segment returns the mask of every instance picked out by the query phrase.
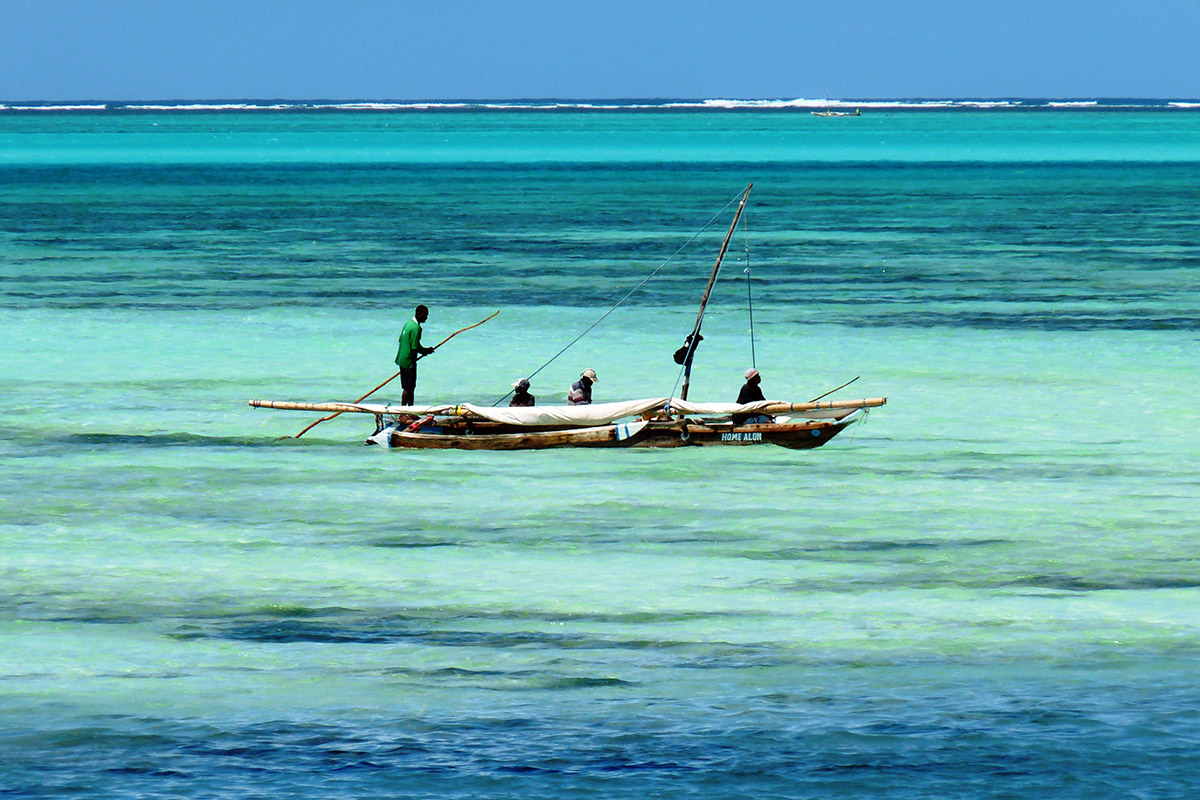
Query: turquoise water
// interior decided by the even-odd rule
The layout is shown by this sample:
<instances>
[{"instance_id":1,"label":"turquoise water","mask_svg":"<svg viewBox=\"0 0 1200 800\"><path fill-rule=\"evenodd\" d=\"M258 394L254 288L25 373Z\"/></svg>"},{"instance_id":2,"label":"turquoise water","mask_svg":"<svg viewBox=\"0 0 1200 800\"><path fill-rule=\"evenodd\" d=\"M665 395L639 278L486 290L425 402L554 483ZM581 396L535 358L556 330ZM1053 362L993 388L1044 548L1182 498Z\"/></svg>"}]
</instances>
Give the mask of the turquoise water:
<instances>
[{"instance_id":1,"label":"turquoise water","mask_svg":"<svg viewBox=\"0 0 1200 800\"><path fill-rule=\"evenodd\" d=\"M9 113L0 119L0 793L25 797L653 797L1192 797L1200 790L1200 565L1197 561L1200 334L1200 115L1189 112L908 111L824 120L799 112ZM744 272L749 249L757 359L767 396L804 401L860 375L839 397L889 396L889 404L819 451L740 448L629 452L423 453L361 447L371 421L341 417L288 442L313 416L248 409L247 399L351 400L394 372L395 336L417 302L431 306L427 341L501 311L421 364L418 401L493 401L538 367L680 247L751 180L749 213L710 306L691 397L731 400L751 359ZM597 369L596 400L669 394L678 376L670 354L683 340L726 224L728 211L649 284L532 382L540 402L560 401L582 367Z\"/></svg>"}]
</instances>

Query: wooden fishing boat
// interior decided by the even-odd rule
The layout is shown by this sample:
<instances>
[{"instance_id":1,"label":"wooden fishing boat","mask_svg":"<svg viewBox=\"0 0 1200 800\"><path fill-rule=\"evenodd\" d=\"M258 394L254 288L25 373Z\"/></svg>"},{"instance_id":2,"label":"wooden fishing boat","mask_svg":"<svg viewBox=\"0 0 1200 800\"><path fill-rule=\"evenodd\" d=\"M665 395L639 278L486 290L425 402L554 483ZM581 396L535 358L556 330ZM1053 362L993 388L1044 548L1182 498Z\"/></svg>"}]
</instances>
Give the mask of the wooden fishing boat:
<instances>
[{"instance_id":1,"label":"wooden fishing boat","mask_svg":"<svg viewBox=\"0 0 1200 800\"><path fill-rule=\"evenodd\" d=\"M321 421L346 413L371 414L375 419L375 431L365 442L395 448L424 449L517 450L575 447L671 448L690 446L741 446L771 444L793 449L808 449L822 446L852 424L865 418L871 409L886 404L886 398L822 401L831 391L811 401L799 403L763 400L747 403L694 403L688 401L692 366L699 343L705 310L726 252L753 185L743 193L703 295L694 328L674 357L682 367L682 382L679 397L660 397L601 404L527 407L498 407L469 404L418 406L396 406L361 402L387 384L387 380L354 403L313 403L261 400L250 400L251 407L328 413L304 429L297 438ZM488 319L450 335L438 347L456 335L485 323Z\"/></svg>"},{"instance_id":2,"label":"wooden fishing boat","mask_svg":"<svg viewBox=\"0 0 1200 800\"><path fill-rule=\"evenodd\" d=\"M798 403L767 401L739 405L735 403L695 404L676 398L652 398L639 400L580 406L547 406L528 408L499 408L469 404L424 406L399 406L353 403L308 403L251 399L251 407L330 413L358 413L374 415L377 429L365 443L400 448L423 449L514 450L566 447L637 447L654 448L773 444L792 449L807 449L822 446L846 428L865 417L870 409L886 404L886 398ZM734 423L735 415L758 415L770 421Z\"/></svg>"}]
</instances>

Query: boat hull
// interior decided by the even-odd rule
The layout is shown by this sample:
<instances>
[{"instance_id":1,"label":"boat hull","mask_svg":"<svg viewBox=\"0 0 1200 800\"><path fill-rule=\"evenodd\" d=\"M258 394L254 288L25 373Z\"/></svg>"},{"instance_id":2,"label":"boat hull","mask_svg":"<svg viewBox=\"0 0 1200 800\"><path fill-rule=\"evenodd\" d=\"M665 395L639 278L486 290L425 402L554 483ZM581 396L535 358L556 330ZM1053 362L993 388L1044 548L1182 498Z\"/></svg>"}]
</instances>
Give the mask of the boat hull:
<instances>
[{"instance_id":1,"label":"boat hull","mask_svg":"<svg viewBox=\"0 0 1200 800\"><path fill-rule=\"evenodd\" d=\"M754 425L706 424L689 421L649 422L642 424L608 425L577 429L557 430L477 432L470 428L430 431L413 431L397 427L386 429L370 439L368 443L384 443L392 448L415 449L511 450L545 449L567 447L664 448L688 447L776 445L792 449L809 449L822 446L855 421L856 417L840 420L758 424ZM383 433L385 441L378 438Z\"/></svg>"}]
</instances>

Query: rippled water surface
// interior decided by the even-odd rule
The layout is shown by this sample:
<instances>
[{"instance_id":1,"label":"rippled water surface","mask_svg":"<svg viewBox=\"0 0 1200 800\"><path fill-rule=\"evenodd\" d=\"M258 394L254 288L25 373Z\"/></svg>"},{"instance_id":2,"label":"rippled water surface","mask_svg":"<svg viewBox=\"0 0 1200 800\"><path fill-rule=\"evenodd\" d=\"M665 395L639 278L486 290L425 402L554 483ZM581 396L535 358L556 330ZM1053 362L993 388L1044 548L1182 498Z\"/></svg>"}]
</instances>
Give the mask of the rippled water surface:
<instances>
[{"instance_id":1,"label":"rippled water surface","mask_svg":"<svg viewBox=\"0 0 1200 800\"><path fill-rule=\"evenodd\" d=\"M1197 561L1200 340L1200 115L1184 112L897 112L821 120L803 112L387 112L383 113L123 113L0 115L0 793L21 797L750 797L1193 797L1200 788L1200 566ZM431 306L427 343L500 310L422 363L418 400L492 402L557 352L701 229L752 180L751 205L709 309L691 396L728 401L753 357L769 396L803 401L861 375L837 397L888 396L889 404L818 451L749 447L663 451L391 452L360 446L372 422L343 416L289 441L313 416L248 409L247 399L352 400L392 373L396 334L417 302ZM538 402L559 402L583 366L598 370L597 400L669 395L678 376L670 356L687 332L730 213L726 211L627 303L533 380ZM754 308L754 352L748 338L747 265Z\"/></svg>"}]
</instances>

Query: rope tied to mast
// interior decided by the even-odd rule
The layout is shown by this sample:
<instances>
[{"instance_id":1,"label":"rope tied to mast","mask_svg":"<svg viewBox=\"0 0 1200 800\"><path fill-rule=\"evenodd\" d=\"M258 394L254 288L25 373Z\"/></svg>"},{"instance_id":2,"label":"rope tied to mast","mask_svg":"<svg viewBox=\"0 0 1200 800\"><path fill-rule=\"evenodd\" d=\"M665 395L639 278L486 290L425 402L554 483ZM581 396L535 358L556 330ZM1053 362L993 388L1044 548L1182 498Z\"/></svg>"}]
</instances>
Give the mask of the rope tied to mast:
<instances>
[{"instance_id":1,"label":"rope tied to mast","mask_svg":"<svg viewBox=\"0 0 1200 800\"><path fill-rule=\"evenodd\" d=\"M744 214L742 221L742 228L744 239L744 248L746 267L744 271L746 278L750 332L750 338L752 361L752 368L757 368L756 360L754 327L753 306L751 292L751 276L750 253L748 230L748 214Z\"/></svg>"},{"instance_id":2,"label":"rope tied to mast","mask_svg":"<svg viewBox=\"0 0 1200 800\"><path fill-rule=\"evenodd\" d=\"M683 364L682 385L680 389L680 398L687 400L690 384L690 375L696 349L701 338L700 334L706 308L719 273L729 244L735 232L753 186L751 182L742 194L735 214L717 256L715 264L701 301L692 335L689 337L687 354Z\"/></svg>"},{"instance_id":3,"label":"rope tied to mast","mask_svg":"<svg viewBox=\"0 0 1200 800\"><path fill-rule=\"evenodd\" d=\"M701 227L682 245L640 282L628 292L607 311L548 360L527 376L525 380L529 381L547 367L588 334L622 305L635 293L671 263L688 247L730 207L741 199L742 194L734 196ZM515 389L510 389L505 395L495 401L492 406L497 406L511 395Z\"/></svg>"}]
</instances>

